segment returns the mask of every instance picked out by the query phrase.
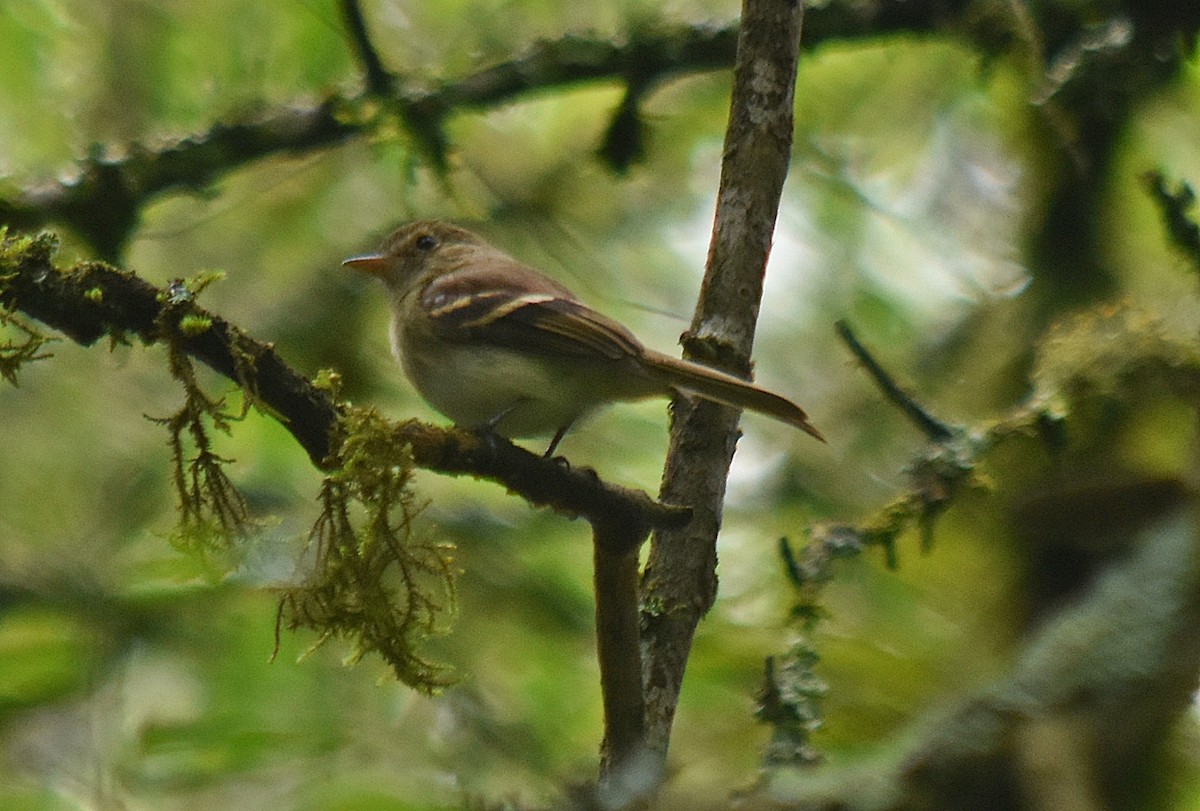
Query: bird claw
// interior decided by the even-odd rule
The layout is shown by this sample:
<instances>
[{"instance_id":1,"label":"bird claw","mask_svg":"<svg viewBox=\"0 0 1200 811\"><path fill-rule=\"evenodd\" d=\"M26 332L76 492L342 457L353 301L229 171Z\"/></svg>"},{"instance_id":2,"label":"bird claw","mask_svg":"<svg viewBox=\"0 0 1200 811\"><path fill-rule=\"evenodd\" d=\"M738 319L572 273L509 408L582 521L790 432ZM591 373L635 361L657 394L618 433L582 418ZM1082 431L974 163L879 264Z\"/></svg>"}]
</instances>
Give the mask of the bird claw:
<instances>
[{"instance_id":1,"label":"bird claw","mask_svg":"<svg viewBox=\"0 0 1200 811\"><path fill-rule=\"evenodd\" d=\"M554 456L544 455L542 457L565 471L570 471L572 468L571 464L565 456L559 455Z\"/></svg>"},{"instance_id":2,"label":"bird claw","mask_svg":"<svg viewBox=\"0 0 1200 811\"><path fill-rule=\"evenodd\" d=\"M483 425L470 430L478 438L480 442L486 449L490 455L494 456L499 452L500 446L500 442L503 438L490 425Z\"/></svg>"}]
</instances>

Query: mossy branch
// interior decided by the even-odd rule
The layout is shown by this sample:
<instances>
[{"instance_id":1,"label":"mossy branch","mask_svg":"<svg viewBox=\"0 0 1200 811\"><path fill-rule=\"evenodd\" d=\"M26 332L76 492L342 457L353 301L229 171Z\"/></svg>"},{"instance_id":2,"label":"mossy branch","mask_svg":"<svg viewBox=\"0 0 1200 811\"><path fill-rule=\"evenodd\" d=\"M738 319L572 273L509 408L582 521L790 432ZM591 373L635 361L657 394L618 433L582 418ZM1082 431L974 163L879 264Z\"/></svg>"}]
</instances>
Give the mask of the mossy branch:
<instances>
[{"instance_id":1,"label":"mossy branch","mask_svg":"<svg viewBox=\"0 0 1200 811\"><path fill-rule=\"evenodd\" d=\"M130 272L99 262L84 262L62 271L52 264L56 241L51 234L34 237L9 237L0 242L0 310L22 313L60 331L81 345L90 346L103 337L124 343L136 338L147 344L163 343L217 371L242 388L251 403L279 421L293 436L319 470L335 469L338 463L338 445L348 435L342 422L349 412L345 405L336 403L327 386L318 385L287 365L272 344L260 342L223 318L199 306L182 281L161 290ZM410 447L416 466L451 475L469 475L497 482L536 506L547 506L567 516L585 518L607 537L622 537L632 528L644 533L654 526L680 526L690 519L689 509L658 503L644 493L606 483L589 469L573 469L525 450L500 437L409 421L389 425L393 442Z\"/></svg>"},{"instance_id":2,"label":"mossy branch","mask_svg":"<svg viewBox=\"0 0 1200 811\"><path fill-rule=\"evenodd\" d=\"M1147 312L1131 306L1102 305L1060 321L1043 338L1034 371L1031 395L999 419L971 428L950 426L948 438L933 437L908 466L910 486L861 524L820 524L811 530L811 543L877 545L884 548L889 566L896 566L896 545L901 535L916 526L920 531L924 549L931 545L935 519L967 488L983 486L986 478L978 470L988 451L1008 437L1022 435L1038 437L1053 452L1061 441L1062 427L1080 402L1102 397L1119 403L1148 388L1168 390L1192 402L1200 401L1200 347L1192 336L1178 333Z\"/></svg>"},{"instance_id":3,"label":"mossy branch","mask_svg":"<svg viewBox=\"0 0 1200 811\"><path fill-rule=\"evenodd\" d=\"M100 257L110 261L117 261L140 219L143 208L166 191L202 191L225 174L270 155L291 154L332 146L358 132L339 115L339 99L333 98L307 107L281 107L249 120L217 123L204 132L190 135L166 146L154 148L136 143L109 152L98 148L79 162L77 171L70 179L36 186L0 201L0 221L28 230L58 221L85 238Z\"/></svg>"},{"instance_id":4,"label":"mossy branch","mask_svg":"<svg viewBox=\"0 0 1200 811\"><path fill-rule=\"evenodd\" d=\"M313 568L302 585L287 590L281 599L279 619L291 628L306 627L319 633L318 645L334 636L353 640L352 662L369 652L379 653L402 683L429 693L449 683L447 668L419 654L424 639L439 632L454 606L454 569L449 546L417 540L411 523L419 508L410 485L415 463L409 446L393 441L390 424L373 410L351 409L339 425L346 438L337 444L337 464L323 482L320 498L322 510L309 537Z\"/></svg>"},{"instance_id":5,"label":"mossy branch","mask_svg":"<svg viewBox=\"0 0 1200 811\"><path fill-rule=\"evenodd\" d=\"M161 290L133 273L99 262L82 262L62 271L52 262L57 243L52 235L42 234L36 237L12 237L0 242L0 309L19 311L63 333L77 343L88 347L104 337L121 343L137 338L147 344L165 342L187 356L194 358L247 389L247 395L281 421L318 466L329 454L329 430L339 413L331 397L287 365L272 345L257 341L235 325L197 305L181 281Z\"/></svg>"},{"instance_id":6,"label":"mossy branch","mask_svg":"<svg viewBox=\"0 0 1200 811\"><path fill-rule=\"evenodd\" d=\"M234 541L251 525L247 505L224 471L225 460L213 451L209 429L225 430L252 405L281 421L320 469L329 471L321 491L322 512L311 533L313 564L304 584L286 591L281 602L280 623L317 630L321 637L352 637L357 658L370 650L379 653L406 684L433 691L446 682L445 670L417 653L422 640L435 631L452 605L453 571L447 548L413 539L414 497L408 487L413 467L494 480L531 503L590 521L598 547L615 556L628 555L654 526L679 526L690 520L691 510L657 503L646 494L604 483L591 469L574 469L524 450L495 435L441 428L414 421L391 423L375 413L335 402L332 377L319 386L288 367L271 345L260 342L196 302L196 293L212 279L177 281L160 290L134 274L103 263L85 262L60 272L52 263L56 240L45 234L35 237L5 237L0 243L0 313L24 312L87 346L106 336L115 342L164 343L170 372L185 388L185 402L176 413L158 420L169 429L181 518L176 541L207 554L236 551ZM199 360L228 378L243 390L243 413L230 413L223 399L207 396L195 379L193 360Z\"/></svg>"},{"instance_id":7,"label":"mossy branch","mask_svg":"<svg viewBox=\"0 0 1200 811\"><path fill-rule=\"evenodd\" d=\"M625 78L636 65L645 81L728 66L732 61L737 26L679 25L617 41L574 35L537 42L525 53L454 80L436 82L419 76L403 83L388 73L371 45L358 4L342 2L351 45L365 66L367 90L357 94L331 94L316 104L282 106L242 120L222 122L158 148L134 142L111 149L98 148L80 161L70 180L43 183L0 198L0 223L31 230L56 221L82 236L102 259L118 261L146 206L168 191L203 191L225 175L266 157L320 151L352 138L406 135L436 168L445 168L448 145L442 124L453 112L497 106L546 88L565 87L587 81Z\"/></svg>"},{"instance_id":8,"label":"mossy branch","mask_svg":"<svg viewBox=\"0 0 1200 811\"><path fill-rule=\"evenodd\" d=\"M18 372L24 364L51 357L50 353L43 351L44 346L52 340L10 313L0 310L0 328L14 337L4 337L0 344L0 376L14 386L18 385Z\"/></svg>"},{"instance_id":9,"label":"mossy branch","mask_svg":"<svg viewBox=\"0 0 1200 811\"><path fill-rule=\"evenodd\" d=\"M1105 740L1087 750L1105 758L1115 740L1129 751L1154 751L1146 741L1164 733L1193 690L1195 662L1200 646L1195 634L1197 566L1194 515L1194 469L1179 478L1144 477L1094 492L1085 487L1058 494L1037 509L1052 514L1033 520L1026 510L1019 520L1037 527L1037 541L1049 546L1068 532L1085 534L1088 548L1102 548L1104 533L1132 532L1139 537L1103 559L1103 567L1051 615L1025 649L1012 676L991 689L966 697L955 714L917 723L905 755L892 765L873 763L900 792L915 792L927 805L932 797L950 798L950 805L967 805L961 786L992 796L1003 792L996 786L1013 777L1014 739L1049 732L1045 727L1103 716L1105 722L1074 730L1074 741ZM1200 346L1186 326L1171 326L1133 306L1100 306L1058 322L1040 341L1030 396L996 420L969 429L952 425L950 441L932 438L910 466L911 485L861 524L817 524L798 552L784 539L779 552L795 589L793 612L799 637L785 655L767 664L757 717L773 726L773 736L767 748L762 788L777 795L788 772L777 767L808 767L820 757L811 745L811 733L821 722L822 679L818 678L812 632L825 615L820 596L836 561L859 554L870 542L887 548L891 565L901 536L917 528L927 540L935 517L954 504L967 487L982 487L991 455L1007 440L1025 437L1044 446L1048 458L1063 458L1065 434L1102 414L1132 414L1153 395L1166 395L1195 409L1200 400ZM840 807L838 797L858 797L863 774L805 770L786 807ZM1078 662L1079 650L1094 651L1090 662ZM1134 732L1115 732L1132 717ZM1121 773L1112 763L1095 774Z\"/></svg>"},{"instance_id":10,"label":"mossy branch","mask_svg":"<svg viewBox=\"0 0 1200 811\"><path fill-rule=\"evenodd\" d=\"M900 808L1074 808L1145 807L1146 783L1148 762L1162 753L1162 744L1191 704L1200 657L1200 569L1192 494L1181 500L1160 506L1128 552L1113 559L1077 599L1050 616L1030 634L1011 667L991 684L965 692L952 706L925 713L876 756L820 770L770 769L757 789L742 800L749 807L804 809L854 808L875 811ZM1077 803L1071 790L1096 797ZM1065 781L1069 791L1056 791L1052 781Z\"/></svg>"}]
</instances>

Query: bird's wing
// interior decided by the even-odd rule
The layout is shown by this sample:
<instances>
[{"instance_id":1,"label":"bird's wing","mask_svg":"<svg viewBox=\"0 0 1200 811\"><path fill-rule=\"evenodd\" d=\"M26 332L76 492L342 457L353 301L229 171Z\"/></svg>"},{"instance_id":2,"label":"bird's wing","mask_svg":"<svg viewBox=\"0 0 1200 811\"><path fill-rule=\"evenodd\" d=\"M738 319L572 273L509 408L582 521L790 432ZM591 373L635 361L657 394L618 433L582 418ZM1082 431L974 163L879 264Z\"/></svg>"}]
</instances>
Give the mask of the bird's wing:
<instances>
[{"instance_id":1,"label":"bird's wing","mask_svg":"<svg viewBox=\"0 0 1200 811\"><path fill-rule=\"evenodd\" d=\"M568 290L547 277L511 261L482 272L477 266L468 272L455 272L435 278L421 292L420 303L438 334L448 340L473 340L537 353L584 357L604 357L615 360L640 356L644 350L637 338L619 323L595 311L576 299Z\"/></svg>"}]
</instances>

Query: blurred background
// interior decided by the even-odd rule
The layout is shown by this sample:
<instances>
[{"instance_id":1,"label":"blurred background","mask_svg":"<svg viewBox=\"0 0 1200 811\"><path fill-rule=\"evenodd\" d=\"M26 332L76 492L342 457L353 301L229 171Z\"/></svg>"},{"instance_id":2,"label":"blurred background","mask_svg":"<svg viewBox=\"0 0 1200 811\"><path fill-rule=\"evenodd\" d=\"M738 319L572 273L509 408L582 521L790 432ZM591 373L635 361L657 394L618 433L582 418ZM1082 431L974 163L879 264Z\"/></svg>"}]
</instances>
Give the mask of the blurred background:
<instances>
[{"instance_id":1,"label":"blurred background","mask_svg":"<svg viewBox=\"0 0 1200 811\"><path fill-rule=\"evenodd\" d=\"M834 334L841 318L917 398L943 420L968 428L989 425L1028 396L1040 335L1065 314L1099 303L1135 304L1194 332L1196 277L1170 240L1140 176L1153 169L1176 181L1200 176L1200 65L1186 37L1159 35L1115 4L1035 5L1036 32L1016 17L896 24L884 15L838 30L837 1L809 15L797 89L794 158L780 212L755 351L756 380L801 402L830 441L827 447L750 414L735 458L720 545L720 598L698 633L672 743L669 792L681 805L755 786L771 730L753 717L765 659L810 640L828 691L813 745L834 765L867 758L929 709L1002 676L1039 608L1030 591L1030 557L1010 516L1045 479L1039 451L1022 446L991 461L985 479L940 517L928 555L913 532L901 536L895 570L875 548L839 564L821 595L822 621L810 635L792 618L796 595L777 552L781 536L800 547L815 522L862 523L911 486L905 469L927 442L875 388ZM458 614L428 654L454 668L459 684L432 698L397 685L377 658L345 667L346 647L285 631L273 660L277 588L292 580L316 511L320 475L282 427L253 411L216 445L265 526L238 570L218 575L168 542L175 520L166 431L149 420L178 409L183 393L166 372L162 347L78 347L64 339L0 390L0 807L18 809L360 809L543 806L595 772L601 711L592 637L591 552L587 526L533 510L495 485L420 473L420 533L456 546ZM394 225L420 216L454 219L563 282L656 348L672 352L691 315L710 235L731 73L691 67L661 78L639 99L638 159L621 168L597 154L626 90L622 76L547 85L448 113L444 173L403 126L372 126L336 145L267 157L218 176L203 189L153 197L116 260L156 284L219 269L201 303L268 342L301 373L340 372L346 398L398 418L441 420L410 391L389 354L382 290L340 268L341 259L373 248ZM335 2L11 0L0 7L0 199L71 179L87 156L115 159L286 108L359 92L361 75ZM639 32L730 26L739 12L735 2L610 0L569 4L522 0L364 1L371 36L387 67L411 87L435 87L524 54L540 40L626 43ZM1084 430L1093 471L1184 478L1193 463L1194 413L1174 395L1150 393L1117 434ZM668 434L663 402L614 407L570 432L559 452L616 483L656 491ZM1191 715L1174 732L1156 803L1200 808L1199 741ZM97 255L77 230L47 221L63 238L62 263ZM1134 43L1156 70L1136 74L1101 59ZM1092 68L1129 78L1102 103L1087 95ZM238 395L216 375L201 378L212 394Z\"/></svg>"}]
</instances>

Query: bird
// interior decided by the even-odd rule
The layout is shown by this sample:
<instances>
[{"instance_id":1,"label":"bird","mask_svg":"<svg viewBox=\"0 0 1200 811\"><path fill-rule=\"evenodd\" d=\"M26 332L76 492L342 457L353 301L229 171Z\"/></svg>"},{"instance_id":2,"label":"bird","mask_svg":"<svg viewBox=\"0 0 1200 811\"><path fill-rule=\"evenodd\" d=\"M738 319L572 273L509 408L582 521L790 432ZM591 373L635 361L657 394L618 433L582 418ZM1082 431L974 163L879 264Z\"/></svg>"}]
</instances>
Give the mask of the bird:
<instances>
[{"instance_id":1,"label":"bird","mask_svg":"<svg viewBox=\"0 0 1200 811\"><path fill-rule=\"evenodd\" d=\"M825 442L802 408L786 398L724 372L648 348L626 327L586 305L563 285L500 250L475 233L446 221L423 219L400 226L384 240L381 252L344 259L344 266L382 280L391 305L390 343L405 374L419 393L432 407L461 427L489 430L509 438L554 435L545 454L549 458L571 426L590 412L609 403L684 394L767 415Z\"/></svg>"}]
</instances>

